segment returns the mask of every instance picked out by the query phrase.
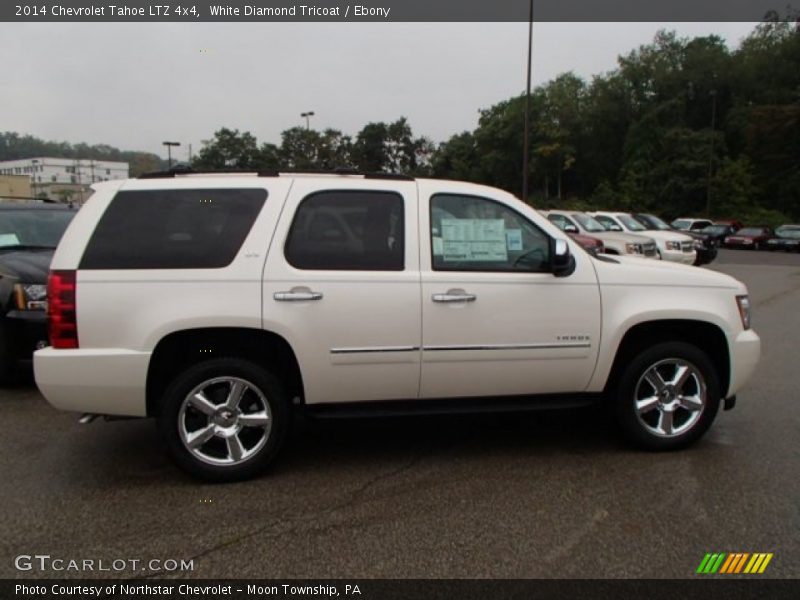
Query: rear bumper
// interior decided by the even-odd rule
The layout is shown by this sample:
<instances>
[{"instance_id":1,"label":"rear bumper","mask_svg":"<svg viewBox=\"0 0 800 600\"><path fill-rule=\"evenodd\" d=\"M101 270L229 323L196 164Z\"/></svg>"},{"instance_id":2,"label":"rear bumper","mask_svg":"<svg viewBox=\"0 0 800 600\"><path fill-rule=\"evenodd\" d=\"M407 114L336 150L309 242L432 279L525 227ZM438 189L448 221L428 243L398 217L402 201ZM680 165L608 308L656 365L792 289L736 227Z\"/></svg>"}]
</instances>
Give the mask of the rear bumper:
<instances>
[{"instance_id":1,"label":"rear bumper","mask_svg":"<svg viewBox=\"0 0 800 600\"><path fill-rule=\"evenodd\" d=\"M726 396L729 397L735 395L753 374L759 360L761 351L761 344L759 336L753 330L747 330L740 332L731 345L731 372L729 385Z\"/></svg>"},{"instance_id":2,"label":"rear bumper","mask_svg":"<svg viewBox=\"0 0 800 600\"><path fill-rule=\"evenodd\" d=\"M48 347L34 353L34 373L37 386L50 404L60 410L97 414L142 417L146 416L146 382L150 353L138 352L122 349L55 349Z\"/></svg>"}]
</instances>

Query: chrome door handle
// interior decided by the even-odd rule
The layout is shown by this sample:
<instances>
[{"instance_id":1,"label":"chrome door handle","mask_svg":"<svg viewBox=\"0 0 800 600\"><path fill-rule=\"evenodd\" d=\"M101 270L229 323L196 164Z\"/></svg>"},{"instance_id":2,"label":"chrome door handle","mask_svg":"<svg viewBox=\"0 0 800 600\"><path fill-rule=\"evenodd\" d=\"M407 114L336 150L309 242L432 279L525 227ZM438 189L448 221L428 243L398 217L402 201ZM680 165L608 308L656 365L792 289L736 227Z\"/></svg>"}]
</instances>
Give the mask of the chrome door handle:
<instances>
[{"instance_id":1,"label":"chrome door handle","mask_svg":"<svg viewBox=\"0 0 800 600\"><path fill-rule=\"evenodd\" d=\"M294 288L288 291L283 291L275 292L273 295L274 300L279 301L308 301L319 300L323 298L323 294L320 292L316 292L312 291L308 288L302 287Z\"/></svg>"},{"instance_id":2,"label":"chrome door handle","mask_svg":"<svg viewBox=\"0 0 800 600\"><path fill-rule=\"evenodd\" d=\"M435 294L431 295L434 302L447 303L457 303L472 302L476 300L477 296L473 294L469 294L460 289L451 289L445 293Z\"/></svg>"}]
</instances>

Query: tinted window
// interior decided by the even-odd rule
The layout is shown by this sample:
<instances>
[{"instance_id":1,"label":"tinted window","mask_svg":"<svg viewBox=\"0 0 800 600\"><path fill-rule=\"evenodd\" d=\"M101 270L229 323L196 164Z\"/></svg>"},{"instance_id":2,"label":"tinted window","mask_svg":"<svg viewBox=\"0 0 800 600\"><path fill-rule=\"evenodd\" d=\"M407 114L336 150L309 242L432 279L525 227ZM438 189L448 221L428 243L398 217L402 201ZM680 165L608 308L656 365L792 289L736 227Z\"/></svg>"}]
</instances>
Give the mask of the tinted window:
<instances>
[{"instance_id":1,"label":"tinted window","mask_svg":"<svg viewBox=\"0 0 800 600\"><path fill-rule=\"evenodd\" d=\"M432 265L435 270L461 271L549 271L549 237L517 212L497 202L477 197L442 194L433 196L431 200L431 231Z\"/></svg>"},{"instance_id":2,"label":"tinted window","mask_svg":"<svg viewBox=\"0 0 800 600\"><path fill-rule=\"evenodd\" d=\"M117 194L100 220L81 261L80 269L138 269L221 268L231 263L242 245L267 197L266 189L193 189L189 190L168 190L122 191Z\"/></svg>"},{"instance_id":3,"label":"tinted window","mask_svg":"<svg viewBox=\"0 0 800 600\"><path fill-rule=\"evenodd\" d=\"M295 215L286 244L285 253L288 262L298 269L399 271L404 269L404 231L403 200L401 196L392 192L352 191L326 191L310 195L301 202Z\"/></svg>"}]
</instances>

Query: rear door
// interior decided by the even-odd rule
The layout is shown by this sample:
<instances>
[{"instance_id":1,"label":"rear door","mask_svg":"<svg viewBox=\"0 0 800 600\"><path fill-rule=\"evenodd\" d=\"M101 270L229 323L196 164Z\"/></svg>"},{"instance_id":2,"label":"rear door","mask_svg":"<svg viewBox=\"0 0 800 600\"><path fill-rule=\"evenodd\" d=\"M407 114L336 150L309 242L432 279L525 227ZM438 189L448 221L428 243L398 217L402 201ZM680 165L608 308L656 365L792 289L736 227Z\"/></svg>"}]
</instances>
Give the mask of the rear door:
<instances>
[{"instance_id":1,"label":"rear door","mask_svg":"<svg viewBox=\"0 0 800 600\"><path fill-rule=\"evenodd\" d=\"M421 330L420 285L415 182L407 181L381 182L354 177L332 177L321 186L319 178L295 178L272 242L263 279L263 328L282 334L292 346L297 356L303 378L305 401L309 404L417 398L419 389Z\"/></svg>"}]
</instances>

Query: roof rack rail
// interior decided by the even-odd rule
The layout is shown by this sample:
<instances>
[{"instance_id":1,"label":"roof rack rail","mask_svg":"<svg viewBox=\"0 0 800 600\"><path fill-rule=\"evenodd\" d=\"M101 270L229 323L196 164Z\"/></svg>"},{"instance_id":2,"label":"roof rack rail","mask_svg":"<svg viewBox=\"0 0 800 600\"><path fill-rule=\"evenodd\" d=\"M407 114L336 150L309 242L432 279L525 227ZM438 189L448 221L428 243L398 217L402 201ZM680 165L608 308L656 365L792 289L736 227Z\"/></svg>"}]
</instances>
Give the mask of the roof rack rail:
<instances>
[{"instance_id":1,"label":"roof rack rail","mask_svg":"<svg viewBox=\"0 0 800 600\"><path fill-rule=\"evenodd\" d=\"M367 179L385 179L414 181L415 177L399 173L367 172L350 168L320 169L279 169L275 170L251 169L210 169L196 170L187 166L179 166L165 171L150 172L139 175L138 179L172 178L182 175L213 174L254 174L259 177L277 177L283 174L292 175L290 174L349 175L362 176Z\"/></svg>"}]
</instances>

